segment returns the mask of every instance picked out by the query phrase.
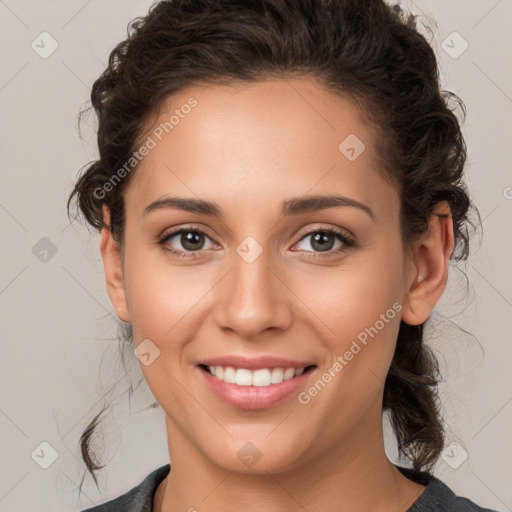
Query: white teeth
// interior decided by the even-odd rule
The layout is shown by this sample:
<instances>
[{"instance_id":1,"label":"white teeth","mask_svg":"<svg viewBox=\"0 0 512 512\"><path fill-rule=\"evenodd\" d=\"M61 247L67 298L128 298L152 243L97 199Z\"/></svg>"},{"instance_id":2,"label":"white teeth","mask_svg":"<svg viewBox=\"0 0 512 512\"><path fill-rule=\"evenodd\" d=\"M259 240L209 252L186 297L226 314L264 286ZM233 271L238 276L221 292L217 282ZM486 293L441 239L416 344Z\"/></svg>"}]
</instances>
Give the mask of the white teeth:
<instances>
[{"instance_id":1,"label":"white teeth","mask_svg":"<svg viewBox=\"0 0 512 512\"><path fill-rule=\"evenodd\" d=\"M269 386L271 383L271 377L270 370L266 369L258 369L260 370L255 370L252 374L252 385L257 386Z\"/></svg>"},{"instance_id":2,"label":"white teeth","mask_svg":"<svg viewBox=\"0 0 512 512\"><path fill-rule=\"evenodd\" d=\"M232 367L227 367L225 368L224 369L223 380L227 383L235 383L236 379L236 372L234 368Z\"/></svg>"},{"instance_id":3,"label":"white teeth","mask_svg":"<svg viewBox=\"0 0 512 512\"><path fill-rule=\"evenodd\" d=\"M302 375L305 368L280 368L251 370L240 368L216 366L209 366L207 367L211 374L227 383L235 383L240 386L256 386L261 387L273 384L278 384L284 381Z\"/></svg>"},{"instance_id":4,"label":"white teeth","mask_svg":"<svg viewBox=\"0 0 512 512\"><path fill-rule=\"evenodd\" d=\"M237 369L236 372L235 383L240 386L248 386L252 385L252 373L250 370L244 369Z\"/></svg>"},{"instance_id":5,"label":"white teeth","mask_svg":"<svg viewBox=\"0 0 512 512\"><path fill-rule=\"evenodd\" d=\"M271 378L271 382L272 384L276 384L281 382L285 379L283 379L283 374L284 372L282 368L274 368L272 371Z\"/></svg>"},{"instance_id":6,"label":"white teeth","mask_svg":"<svg viewBox=\"0 0 512 512\"><path fill-rule=\"evenodd\" d=\"M285 379L283 380L288 380L294 377L295 373L295 369L293 368L287 368L284 372L283 378Z\"/></svg>"}]
</instances>

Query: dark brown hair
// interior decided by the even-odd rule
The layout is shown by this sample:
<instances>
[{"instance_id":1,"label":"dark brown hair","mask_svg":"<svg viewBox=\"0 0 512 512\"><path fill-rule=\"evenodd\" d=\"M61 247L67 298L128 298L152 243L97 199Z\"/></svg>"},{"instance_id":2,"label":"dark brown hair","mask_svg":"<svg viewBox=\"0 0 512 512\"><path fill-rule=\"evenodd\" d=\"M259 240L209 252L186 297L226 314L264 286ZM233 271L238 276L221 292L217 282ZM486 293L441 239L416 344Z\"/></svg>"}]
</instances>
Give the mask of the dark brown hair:
<instances>
[{"instance_id":1,"label":"dark brown hair","mask_svg":"<svg viewBox=\"0 0 512 512\"><path fill-rule=\"evenodd\" d=\"M465 116L465 107L458 97L441 89L437 63L433 49L416 27L416 17L379 0L170 0L154 3L145 17L135 19L128 26L128 37L112 50L107 68L93 84L91 100L99 121L97 136L99 159L90 163L80 176L69 198L68 207L75 196L80 210L89 224L98 230L102 229L102 205L106 204L111 212L111 230L122 248L124 223L123 193L135 171L130 173L106 194L97 193L130 158L165 97L189 86L199 84L240 84L261 81L267 78L312 77L329 90L356 103L373 131L383 174L397 185L401 198L401 231L404 246L424 231L437 203L446 199L451 209L456 245L452 260L464 260L469 253L468 214L471 203L462 179L466 156L466 148L458 119L450 105L452 99ZM395 354L385 383L383 408L388 413L397 438L400 453L408 457L416 469L430 470L440 454L444 440L437 390L439 377L436 359L423 342L423 325L411 326L401 322ZM82 454L88 470L96 481L94 471L102 467L91 456L89 441L98 420L98 413L81 437Z\"/></svg>"}]
</instances>

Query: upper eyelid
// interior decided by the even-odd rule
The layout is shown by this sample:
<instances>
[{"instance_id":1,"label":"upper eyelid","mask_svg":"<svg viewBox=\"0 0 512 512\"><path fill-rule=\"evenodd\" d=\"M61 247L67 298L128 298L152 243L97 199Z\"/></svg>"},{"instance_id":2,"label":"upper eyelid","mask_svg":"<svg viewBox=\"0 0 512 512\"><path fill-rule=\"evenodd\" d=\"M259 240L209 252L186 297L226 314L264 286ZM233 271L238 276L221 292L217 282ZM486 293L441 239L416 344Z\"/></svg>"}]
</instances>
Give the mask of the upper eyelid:
<instances>
[{"instance_id":1,"label":"upper eyelid","mask_svg":"<svg viewBox=\"0 0 512 512\"><path fill-rule=\"evenodd\" d=\"M304 237L309 236L314 233L323 231L328 232L335 235L340 235L352 240L355 240L355 237L347 230L342 228L338 228L328 227L330 228L322 227L314 227L312 228L307 228L304 230L299 232L298 239L297 241L301 241ZM344 233L345 230L348 233Z\"/></svg>"},{"instance_id":2,"label":"upper eyelid","mask_svg":"<svg viewBox=\"0 0 512 512\"><path fill-rule=\"evenodd\" d=\"M205 230L201 228L189 227L185 226L180 228L172 229L167 233L162 234L159 238L160 242L164 242L181 234L185 232L197 232L203 234L214 244L218 244ZM187 252L199 252L207 249L202 249L198 251L184 251Z\"/></svg>"},{"instance_id":3,"label":"upper eyelid","mask_svg":"<svg viewBox=\"0 0 512 512\"><path fill-rule=\"evenodd\" d=\"M326 227L316 226L318 227L305 228L299 231L298 237L293 246L305 238L318 232L325 231L329 232L335 236L341 236L346 238L353 242L355 241L355 237L349 232L350 234L343 233L343 231L349 231L342 228ZM192 226L177 227L176 229L171 229L168 233L164 233L159 239L162 240L166 240L185 232L200 232L210 239L214 244L218 244L205 228ZM185 251L188 252L199 252L206 249L202 249L198 251Z\"/></svg>"}]
</instances>

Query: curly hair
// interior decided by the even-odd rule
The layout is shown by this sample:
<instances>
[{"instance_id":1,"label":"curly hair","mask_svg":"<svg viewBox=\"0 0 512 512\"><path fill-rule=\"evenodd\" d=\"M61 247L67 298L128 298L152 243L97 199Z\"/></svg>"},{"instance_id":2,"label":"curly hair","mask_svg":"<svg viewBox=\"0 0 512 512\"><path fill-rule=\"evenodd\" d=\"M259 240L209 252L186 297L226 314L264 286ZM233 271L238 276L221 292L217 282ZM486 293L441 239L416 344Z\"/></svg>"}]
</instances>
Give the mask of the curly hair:
<instances>
[{"instance_id":1,"label":"curly hair","mask_svg":"<svg viewBox=\"0 0 512 512\"><path fill-rule=\"evenodd\" d=\"M153 4L146 16L133 19L128 25L127 37L111 51L107 68L92 86L91 101L98 119L97 138L99 157L82 172L68 200L68 212L73 198L88 223L99 231L103 226L102 205L107 205L111 213L110 231L122 248L125 217L123 193L135 171L106 193L97 193L130 158L165 98L189 86L200 84L239 84L261 81L268 78L311 77L328 90L353 101L361 110L375 137L382 175L396 184L401 196L400 227L404 247L426 230L437 203L447 200L451 210L455 241L452 260L465 260L469 254L468 213L472 205L463 178L467 150L458 118L449 103L453 99L466 117L464 104L457 96L441 89L437 60L430 44L418 30L415 16L380 0L166 0ZM423 325L411 326L401 321L395 352L384 386L383 410L388 412L398 443L399 453L409 458L415 469L431 471L443 448L444 434L437 387L440 378L436 358L423 341ZM89 441L99 418L97 414L80 438L83 460L96 482L94 471L103 467L95 463L90 452Z\"/></svg>"}]
</instances>

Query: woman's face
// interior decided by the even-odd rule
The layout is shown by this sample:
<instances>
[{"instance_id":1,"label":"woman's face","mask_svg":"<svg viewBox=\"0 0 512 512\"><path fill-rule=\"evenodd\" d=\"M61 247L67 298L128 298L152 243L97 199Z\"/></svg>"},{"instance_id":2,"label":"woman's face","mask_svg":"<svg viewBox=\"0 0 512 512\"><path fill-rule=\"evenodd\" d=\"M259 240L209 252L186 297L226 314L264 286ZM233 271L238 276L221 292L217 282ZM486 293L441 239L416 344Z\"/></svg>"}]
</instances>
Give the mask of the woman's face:
<instances>
[{"instance_id":1,"label":"woman's face","mask_svg":"<svg viewBox=\"0 0 512 512\"><path fill-rule=\"evenodd\" d=\"M406 261L399 230L399 197L395 188L380 176L372 139L355 106L306 79L259 82L246 88L211 85L191 88L169 97L146 142L148 149L125 193L126 222L123 268L123 319L131 321L145 379L165 413L171 453L187 448L190 454L232 471L260 473L290 470L330 449L342 453L369 440L380 429L383 385L393 354L404 300L415 270ZM163 202L170 197L197 202L187 209ZM299 376L279 382L293 373L275 369L313 367ZM212 376L201 366L212 360L224 369ZM199 207L203 202L214 203L216 208Z\"/></svg>"}]
</instances>

